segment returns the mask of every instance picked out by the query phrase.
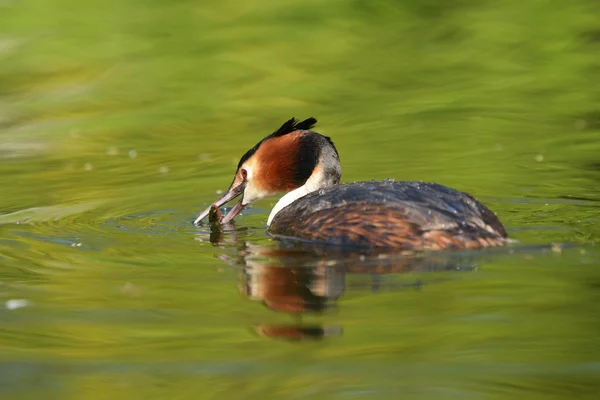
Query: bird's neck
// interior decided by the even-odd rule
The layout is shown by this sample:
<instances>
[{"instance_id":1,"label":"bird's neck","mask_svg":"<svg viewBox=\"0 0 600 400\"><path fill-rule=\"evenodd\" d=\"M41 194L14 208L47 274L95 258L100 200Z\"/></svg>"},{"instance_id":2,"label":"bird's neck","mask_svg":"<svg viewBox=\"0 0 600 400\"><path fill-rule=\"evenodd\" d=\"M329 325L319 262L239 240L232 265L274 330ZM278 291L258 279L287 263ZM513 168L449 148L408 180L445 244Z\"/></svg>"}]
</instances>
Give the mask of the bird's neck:
<instances>
[{"instance_id":1,"label":"bird's neck","mask_svg":"<svg viewBox=\"0 0 600 400\"><path fill-rule=\"evenodd\" d=\"M325 179L324 175L320 169L317 169L305 183L305 184L289 192L279 199L273 208L267 220L267 226L270 226L273 219L280 211L298 199L303 197L312 192L333 186L340 181L333 181L329 179Z\"/></svg>"},{"instance_id":2,"label":"bird's neck","mask_svg":"<svg viewBox=\"0 0 600 400\"><path fill-rule=\"evenodd\" d=\"M318 162L307 181L301 186L285 194L274 206L267 220L267 226L270 226L273 219L281 210L297 200L316 190L328 188L339 184L341 177L341 168L336 149L331 144L323 148Z\"/></svg>"}]
</instances>

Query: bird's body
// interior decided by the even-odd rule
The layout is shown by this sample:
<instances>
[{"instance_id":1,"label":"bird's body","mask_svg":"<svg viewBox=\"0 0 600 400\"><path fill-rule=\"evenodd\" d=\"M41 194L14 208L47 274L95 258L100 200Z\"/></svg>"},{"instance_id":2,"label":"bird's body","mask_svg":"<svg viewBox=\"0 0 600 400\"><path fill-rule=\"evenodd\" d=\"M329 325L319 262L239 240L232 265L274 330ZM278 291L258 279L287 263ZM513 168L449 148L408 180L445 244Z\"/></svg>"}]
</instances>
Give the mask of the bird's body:
<instances>
[{"instance_id":1,"label":"bird's body","mask_svg":"<svg viewBox=\"0 0 600 400\"><path fill-rule=\"evenodd\" d=\"M344 184L313 192L295 201L280 211L273 219L269 228L270 234L342 246L392 248L406 250L469 249L498 246L506 242L506 233L498 218L489 209L469 195L441 185L422 182L404 182L389 180Z\"/></svg>"},{"instance_id":2,"label":"bird's body","mask_svg":"<svg viewBox=\"0 0 600 400\"><path fill-rule=\"evenodd\" d=\"M309 130L317 120L311 119L299 122L292 119L247 152L241 159L234 179L228 191L211 206L218 207L243 193L242 200L236 204L222 222L228 223L251 201L281 192L287 192L274 207L267 221L268 231L271 235L337 246L368 248L385 248L416 251L421 250L471 249L500 246L507 243L506 231L494 213L471 196L439 184L420 182L406 182L389 180L340 184L341 170L338 153L331 139ZM194 222L198 223L209 214L210 206Z\"/></svg>"}]
</instances>

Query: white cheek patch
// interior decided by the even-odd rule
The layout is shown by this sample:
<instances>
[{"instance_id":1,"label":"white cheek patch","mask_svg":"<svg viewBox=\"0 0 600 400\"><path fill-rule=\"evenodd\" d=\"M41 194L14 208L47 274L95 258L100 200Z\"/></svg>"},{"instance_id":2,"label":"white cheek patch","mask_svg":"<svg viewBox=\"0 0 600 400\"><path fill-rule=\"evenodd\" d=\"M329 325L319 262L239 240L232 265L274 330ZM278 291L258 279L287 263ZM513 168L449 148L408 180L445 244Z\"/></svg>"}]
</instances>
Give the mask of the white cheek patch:
<instances>
[{"instance_id":1,"label":"white cheek patch","mask_svg":"<svg viewBox=\"0 0 600 400\"><path fill-rule=\"evenodd\" d=\"M256 200L261 199L268 196L269 192L266 191L259 188L251 182L248 183L244 191L242 203L244 206Z\"/></svg>"},{"instance_id":2,"label":"white cheek patch","mask_svg":"<svg viewBox=\"0 0 600 400\"><path fill-rule=\"evenodd\" d=\"M249 165L244 165L242 168L246 170L247 174L247 176L246 178L248 181L252 179L254 170L253 166Z\"/></svg>"},{"instance_id":3,"label":"white cheek patch","mask_svg":"<svg viewBox=\"0 0 600 400\"><path fill-rule=\"evenodd\" d=\"M246 180L246 187L244 191L242 203L244 206L256 200L266 197L267 193L263 190L258 187L253 180L255 173L254 163L249 162L241 167L247 171Z\"/></svg>"}]
</instances>

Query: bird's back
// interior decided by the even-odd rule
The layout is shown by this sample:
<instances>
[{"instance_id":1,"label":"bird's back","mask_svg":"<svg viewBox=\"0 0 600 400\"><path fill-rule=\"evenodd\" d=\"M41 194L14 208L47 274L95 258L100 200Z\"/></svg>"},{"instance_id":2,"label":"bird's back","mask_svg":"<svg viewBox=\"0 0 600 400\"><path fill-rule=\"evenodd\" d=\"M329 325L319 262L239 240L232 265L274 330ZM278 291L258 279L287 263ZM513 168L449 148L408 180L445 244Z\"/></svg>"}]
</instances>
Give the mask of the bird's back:
<instances>
[{"instance_id":1,"label":"bird's back","mask_svg":"<svg viewBox=\"0 0 600 400\"><path fill-rule=\"evenodd\" d=\"M337 185L328 189L319 190L302 197L280 211L274 218L269 228L270 234L341 246L411 250L470 249L500 246L506 243L506 232L496 215L485 206L469 195L438 184L419 182L404 182L388 180Z\"/></svg>"}]
</instances>

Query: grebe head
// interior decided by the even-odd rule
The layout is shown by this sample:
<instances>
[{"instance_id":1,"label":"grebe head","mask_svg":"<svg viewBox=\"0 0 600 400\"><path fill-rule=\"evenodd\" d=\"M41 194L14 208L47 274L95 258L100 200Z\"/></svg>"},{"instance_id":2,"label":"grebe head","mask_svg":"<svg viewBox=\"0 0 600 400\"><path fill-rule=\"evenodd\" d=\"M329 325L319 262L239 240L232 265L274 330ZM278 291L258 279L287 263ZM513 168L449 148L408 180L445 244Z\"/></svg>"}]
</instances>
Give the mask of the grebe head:
<instances>
[{"instance_id":1,"label":"grebe head","mask_svg":"<svg viewBox=\"0 0 600 400\"><path fill-rule=\"evenodd\" d=\"M339 156L332 141L328 138L310 130L318 121L313 117L300 122L293 118L286 122L276 131L262 140L242 156L232 183L229 188L213 205L220 207L242 194L241 199L224 218L222 223L227 224L244 209L249 203L262 198L284 192L288 192L275 206L269 217L268 225L277 212L298 198L318 189L332 186L339 183L341 175ZM210 212L211 205L197 217L194 223L199 224Z\"/></svg>"}]
</instances>

